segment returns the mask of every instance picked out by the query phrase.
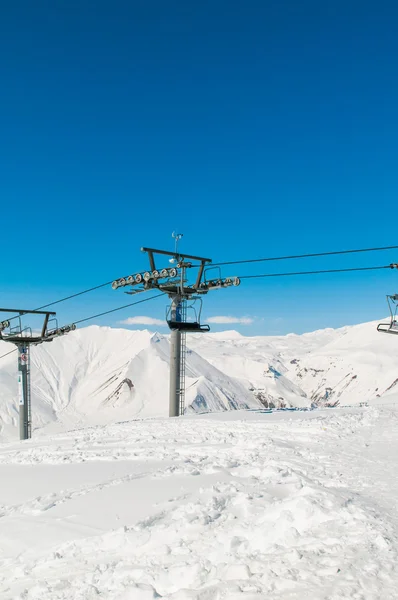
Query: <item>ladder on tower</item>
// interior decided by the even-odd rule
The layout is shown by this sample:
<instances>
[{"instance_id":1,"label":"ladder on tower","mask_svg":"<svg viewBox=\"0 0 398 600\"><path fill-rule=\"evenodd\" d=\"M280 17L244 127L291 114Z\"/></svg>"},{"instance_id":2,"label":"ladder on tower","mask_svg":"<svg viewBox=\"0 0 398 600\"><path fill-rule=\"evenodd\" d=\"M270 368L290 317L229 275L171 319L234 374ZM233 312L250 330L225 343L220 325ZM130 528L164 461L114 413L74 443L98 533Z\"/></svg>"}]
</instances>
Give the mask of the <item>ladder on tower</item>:
<instances>
[{"instance_id":1,"label":"ladder on tower","mask_svg":"<svg viewBox=\"0 0 398 600\"><path fill-rule=\"evenodd\" d=\"M30 348L29 345L26 347L27 359L27 371L26 375L27 379L27 400L26 398L27 406L26 418L27 420L27 438L30 439L31 437L31 422L32 424L31 415L31 382L30 377L31 365L30 367L31 361Z\"/></svg>"},{"instance_id":2,"label":"ladder on tower","mask_svg":"<svg viewBox=\"0 0 398 600\"><path fill-rule=\"evenodd\" d=\"M186 332L182 331L181 334L180 358L180 374L179 397L179 415L183 415L185 411L185 383L186 361ZM186 299L182 301L181 313L182 321L185 322L187 317L187 306Z\"/></svg>"}]
</instances>

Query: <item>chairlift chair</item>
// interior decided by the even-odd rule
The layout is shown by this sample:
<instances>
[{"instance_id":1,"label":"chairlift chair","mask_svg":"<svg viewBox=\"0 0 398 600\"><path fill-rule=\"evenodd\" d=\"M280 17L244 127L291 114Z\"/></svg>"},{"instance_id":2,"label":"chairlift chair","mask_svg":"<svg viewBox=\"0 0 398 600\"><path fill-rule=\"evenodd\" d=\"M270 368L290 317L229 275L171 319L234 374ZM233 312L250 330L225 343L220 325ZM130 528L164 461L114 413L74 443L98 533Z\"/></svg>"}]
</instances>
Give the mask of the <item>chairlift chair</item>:
<instances>
[{"instance_id":1,"label":"chairlift chair","mask_svg":"<svg viewBox=\"0 0 398 600\"><path fill-rule=\"evenodd\" d=\"M398 334L398 314L397 316L398 308L398 293L393 295L388 295L386 296L389 309L390 313L390 323L380 323L377 327L377 331L387 333L394 334Z\"/></svg>"},{"instance_id":2,"label":"chairlift chair","mask_svg":"<svg viewBox=\"0 0 398 600\"><path fill-rule=\"evenodd\" d=\"M200 321L202 308L202 299L197 297L191 299L191 304L186 307L186 316L191 320L179 320L172 318L172 304L168 307L166 315L166 320L170 330L175 331L195 333L202 333L210 331L210 326L206 324L202 325ZM198 309L194 306L198 302Z\"/></svg>"},{"instance_id":3,"label":"chairlift chair","mask_svg":"<svg viewBox=\"0 0 398 600\"><path fill-rule=\"evenodd\" d=\"M210 282L214 284L218 281L219 282L223 281L222 280L221 272L221 268L216 266L210 266L205 269L204 274L204 278L203 285L205 286L209 284ZM213 271L217 273L211 277L209 277L209 273Z\"/></svg>"}]
</instances>

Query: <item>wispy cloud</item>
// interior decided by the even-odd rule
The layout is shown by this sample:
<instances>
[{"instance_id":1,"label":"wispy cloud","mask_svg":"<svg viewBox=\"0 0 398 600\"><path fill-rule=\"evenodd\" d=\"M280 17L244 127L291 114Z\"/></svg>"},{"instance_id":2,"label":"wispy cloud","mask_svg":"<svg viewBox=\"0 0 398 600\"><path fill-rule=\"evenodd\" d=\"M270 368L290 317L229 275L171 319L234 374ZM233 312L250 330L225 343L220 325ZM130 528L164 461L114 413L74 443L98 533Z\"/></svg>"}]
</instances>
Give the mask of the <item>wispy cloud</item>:
<instances>
[{"instance_id":1,"label":"wispy cloud","mask_svg":"<svg viewBox=\"0 0 398 600\"><path fill-rule=\"evenodd\" d=\"M207 318L207 322L217 324L239 324L248 325L253 323L255 319L248 317L243 317L225 316L219 315L221 316L215 316Z\"/></svg>"},{"instance_id":2,"label":"wispy cloud","mask_svg":"<svg viewBox=\"0 0 398 600\"><path fill-rule=\"evenodd\" d=\"M150 326L153 325L160 326L164 326L166 325L165 321L158 319L146 316L135 316L119 322L119 324L130 325L146 325Z\"/></svg>"}]
</instances>

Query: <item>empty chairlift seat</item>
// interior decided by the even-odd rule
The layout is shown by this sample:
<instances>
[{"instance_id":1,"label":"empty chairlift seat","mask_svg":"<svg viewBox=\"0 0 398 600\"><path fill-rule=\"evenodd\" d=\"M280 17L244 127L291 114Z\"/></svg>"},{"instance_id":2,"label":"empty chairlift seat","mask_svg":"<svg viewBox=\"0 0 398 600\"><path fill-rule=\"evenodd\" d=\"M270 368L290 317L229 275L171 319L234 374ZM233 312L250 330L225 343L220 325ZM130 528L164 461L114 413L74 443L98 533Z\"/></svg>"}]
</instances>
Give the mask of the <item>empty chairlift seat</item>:
<instances>
[{"instance_id":1,"label":"empty chairlift seat","mask_svg":"<svg viewBox=\"0 0 398 600\"><path fill-rule=\"evenodd\" d=\"M201 325L199 322L184 322L174 321L168 320L167 322L170 330L177 330L183 332L193 332L191 333L200 332L210 332L210 326L206 324Z\"/></svg>"},{"instance_id":2,"label":"empty chairlift seat","mask_svg":"<svg viewBox=\"0 0 398 600\"><path fill-rule=\"evenodd\" d=\"M386 296L389 309L390 313L390 323L379 323L376 329L380 332L388 333L393 334L398 334L398 318L397 314L398 306L398 293L393 295L388 295Z\"/></svg>"},{"instance_id":3,"label":"empty chairlift seat","mask_svg":"<svg viewBox=\"0 0 398 600\"><path fill-rule=\"evenodd\" d=\"M200 320L202 307L202 300L199 298L191 298L189 306L184 305L184 300L177 308L177 310L173 309L172 305L167 309L166 320L170 330L175 331L195 333L203 333L211 331L209 325L205 324L201 324Z\"/></svg>"}]
</instances>

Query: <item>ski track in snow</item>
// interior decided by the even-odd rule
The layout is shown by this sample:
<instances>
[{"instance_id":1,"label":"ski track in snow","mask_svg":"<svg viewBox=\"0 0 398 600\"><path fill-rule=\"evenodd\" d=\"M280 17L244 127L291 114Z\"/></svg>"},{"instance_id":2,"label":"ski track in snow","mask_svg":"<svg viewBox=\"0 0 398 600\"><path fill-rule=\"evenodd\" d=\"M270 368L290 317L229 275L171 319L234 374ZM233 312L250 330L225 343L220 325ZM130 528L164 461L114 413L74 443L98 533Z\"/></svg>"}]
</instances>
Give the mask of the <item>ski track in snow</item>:
<instances>
[{"instance_id":1,"label":"ski track in snow","mask_svg":"<svg viewBox=\"0 0 398 600\"><path fill-rule=\"evenodd\" d=\"M394 409L366 409L321 411L296 417L238 413L228 420L206 417L133 421L44 437L26 442L0 445L0 477L9 484L0 490L0 598L4 600L62 600L69 599L146 600L160 598L171 600L273 599L278 600L396 599L398 595L398 528L396 471L398 460L398 412Z\"/></svg>"}]
</instances>

